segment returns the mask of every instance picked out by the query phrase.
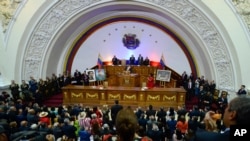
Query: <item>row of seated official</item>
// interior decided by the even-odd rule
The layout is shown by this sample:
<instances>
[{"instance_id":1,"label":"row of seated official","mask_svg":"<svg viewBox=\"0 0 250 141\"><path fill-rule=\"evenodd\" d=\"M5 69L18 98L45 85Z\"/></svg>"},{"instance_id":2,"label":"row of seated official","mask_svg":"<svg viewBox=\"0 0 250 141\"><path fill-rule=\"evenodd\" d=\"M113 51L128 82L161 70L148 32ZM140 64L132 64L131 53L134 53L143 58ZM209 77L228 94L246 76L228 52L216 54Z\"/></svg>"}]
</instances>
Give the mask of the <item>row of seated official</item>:
<instances>
[{"instance_id":1,"label":"row of seated official","mask_svg":"<svg viewBox=\"0 0 250 141\"><path fill-rule=\"evenodd\" d=\"M126 65L143 65L147 66L150 65L150 61L147 57L146 59L142 61L136 60L132 61L129 59L130 60L126 60ZM121 60L117 58L116 57L115 55L112 59L112 64L115 65L122 65L122 60Z\"/></svg>"}]
</instances>

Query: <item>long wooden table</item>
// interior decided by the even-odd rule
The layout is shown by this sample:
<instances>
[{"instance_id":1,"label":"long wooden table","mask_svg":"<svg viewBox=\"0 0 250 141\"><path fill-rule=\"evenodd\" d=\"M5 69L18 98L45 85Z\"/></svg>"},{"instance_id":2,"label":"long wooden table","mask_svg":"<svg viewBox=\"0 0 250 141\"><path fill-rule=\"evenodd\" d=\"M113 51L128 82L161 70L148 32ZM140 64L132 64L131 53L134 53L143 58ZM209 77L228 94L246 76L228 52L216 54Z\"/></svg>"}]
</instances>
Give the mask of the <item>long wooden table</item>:
<instances>
[{"instance_id":1,"label":"long wooden table","mask_svg":"<svg viewBox=\"0 0 250 141\"><path fill-rule=\"evenodd\" d=\"M182 88L161 88L143 89L140 87L126 87L108 86L107 88L95 86L84 86L70 85L62 88L63 92L63 104L71 105L74 104L82 104L86 106L97 106L101 107L102 105L106 104L110 106L114 104L114 100L119 100L120 104L127 106L131 106L133 109L139 106L145 109L147 107L151 104L156 108L163 107L167 108L172 107L176 108L185 104L185 97L186 91Z\"/></svg>"}]
</instances>

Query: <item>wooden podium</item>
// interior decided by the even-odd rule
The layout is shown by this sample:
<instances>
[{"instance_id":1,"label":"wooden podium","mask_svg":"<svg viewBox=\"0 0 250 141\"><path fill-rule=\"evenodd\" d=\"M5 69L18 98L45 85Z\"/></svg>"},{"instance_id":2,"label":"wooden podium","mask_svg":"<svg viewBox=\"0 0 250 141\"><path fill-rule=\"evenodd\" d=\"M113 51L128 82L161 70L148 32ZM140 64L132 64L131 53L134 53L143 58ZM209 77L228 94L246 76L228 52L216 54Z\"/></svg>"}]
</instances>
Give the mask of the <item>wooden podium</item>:
<instances>
[{"instance_id":1,"label":"wooden podium","mask_svg":"<svg viewBox=\"0 0 250 141\"><path fill-rule=\"evenodd\" d=\"M125 66L119 65L117 66L104 66L104 68L106 71L107 79L106 81L108 82L109 86L117 86L136 87L142 87L142 83L143 84L147 82L148 75L152 73L155 76L157 72L157 67L149 66L132 66L133 73L130 73L130 75L124 75ZM165 85L166 88L175 88L177 82L172 77L174 75L171 75L171 76L170 82L166 82ZM156 81L156 83L160 83L158 82Z\"/></svg>"},{"instance_id":2,"label":"wooden podium","mask_svg":"<svg viewBox=\"0 0 250 141\"><path fill-rule=\"evenodd\" d=\"M133 74L128 71L124 71L122 74L118 74L118 84L119 82L118 86L129 87L138 87L140 86L140 82L139 75L137 74Z\"/></svg>"}]
</instances>

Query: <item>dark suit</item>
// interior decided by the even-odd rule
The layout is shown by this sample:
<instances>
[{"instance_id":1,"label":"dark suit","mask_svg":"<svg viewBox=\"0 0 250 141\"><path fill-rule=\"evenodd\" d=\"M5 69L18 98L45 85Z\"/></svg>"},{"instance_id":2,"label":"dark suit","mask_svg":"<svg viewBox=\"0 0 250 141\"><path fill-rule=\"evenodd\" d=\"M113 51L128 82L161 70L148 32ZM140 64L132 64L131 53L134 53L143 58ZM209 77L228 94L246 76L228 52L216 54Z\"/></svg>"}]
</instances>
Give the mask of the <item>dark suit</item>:
<instances>
[{"instance_id":1,"label":"dark suit","mask_svg":"<svg viewBox=\"0 0 250 141\"><path fill-rule=\"evenodd\" d=\"M72 125L71 125L66 124L62 126L62 131L64 135L65 135L69 138L76 139L76 136L75 131L77 130L76 127L75 127Z\"/></svg>"},{"instance_id":2,"label":"dark suit","mask_svg":"<svg viewBox=\"0 0 250 141\"><path fill-rule=\"evenodd\" d=\"M124 107L122 105L116 104L112 106L111 109L111 115L112 121L114 124L116 119L117 113Z\"/></svg>"},{"instance_id":3,"label":"dark suit","mask_svg":"<svg viewBox=\"0 0 250 141\"><path fill-rule=\"evenodd\" d=\"M135 57L133 56L131 56L129 60L130 61L130 65L135 65Z\"/></svg>"},{"instance_id":4,"label":"dark suit","mask_svg":"<svg viewBox=\"0 0 250 141\"><path fill-rule=\"evenodd\" d=\"M246 90L244 89L239 89L237 93L239 95L243 95L247 94Z\"/></svg>"},{"instance_id":5,"label":"dark suit","mask_svg":"<svg viewBox=\"0 0 250 141\"><path fill-rule=\"evenodd\" d=\"M144 57L140 56L138 58L138 65L143 65L143 58Z\"/></svg>"},{"instance_id":6,"label":"dark suit","mask_svg":"<svg viewBox=\"0 0 250 141\"><path fill-rule=\"evenodd\" d=\"M231 140L229 139L230 135L229 131L226 132L222 134L220 133L212 132L201 130L197 130L197 131L193 140L190 141L227 141Z\"/></svg>"},{"instance_id":7,"label":"dark suit","mask_svg":"<svg viewBox=\"0 0 250 141\"><path fill-rule=\"evenodd\" d=\"M191 81L189 81L185 84L187 85L183 87L186 89L187 93L187 100L191 100L192 96L193 98L194 90L194 83Z\"/></svg>"}]
</instances>

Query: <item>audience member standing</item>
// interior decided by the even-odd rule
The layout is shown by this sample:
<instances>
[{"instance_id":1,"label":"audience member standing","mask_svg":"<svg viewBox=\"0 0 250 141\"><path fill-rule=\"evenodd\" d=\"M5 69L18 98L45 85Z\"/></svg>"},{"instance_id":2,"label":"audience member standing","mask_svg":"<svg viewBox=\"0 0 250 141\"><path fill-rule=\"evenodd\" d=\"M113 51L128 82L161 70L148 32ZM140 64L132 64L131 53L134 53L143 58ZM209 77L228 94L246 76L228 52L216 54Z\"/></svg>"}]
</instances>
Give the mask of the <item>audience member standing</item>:
<instances>
[{"instance_id":1,"label":"audience member standing","mask_svg":"<svg viewBox=\"0 0 250 141\"><path fill-rule=\"evenodd\" d=\"M29 82L29 89L32 93L32 97L36 92L36 91L38 88L38 84L36 80L35 81L34 77L31 76Z\"/></svg>"},{"instance_id":2,"label":"audience member standing","mask_svg":"<svg viewBox=\"0 0 250 141\"><path fill-rule=\"evenodd\" d=\"M74 126L70 124L70 120L67 118L65 118L64 121L64 125L62 126L62 130L63 134L67 136L69 140L70 139L73 140L77 140L75 132L77 130L75 126L74 128Z\"/></svg>"},{"instance_id":3,"label":"audience member standing","mask_svg":"<svg viewBox=\"0 0 250 141\"><path fill-rule=\"evenodd\" d=\"M85 70L82 75L83 84L84 86L88 86L89 84L89 77L86 72Z\"/></svg>"},{"instance_id":4,"label":"audience member standing","mask_svg":"<svg viewBox=\"0 0 250 141\"><path fill-rule=\"evenodd\" d=\"M154 116L154 118L156 114L156 110L154 110L152 105L149 105L148 109L146 111L146 116L148 120L150 116Z\"/></svg>"},{"instance_id":5,"label":"audience member standing","mask_svg":"<svg viewBox=\"0 0 250 141\"><path fill-rule=\"evenodd\" d=\"M119 101L117 100L115 100L115 104L111 107L111 116L113 124L115 123L116 117L118 112L122 109L123 109L123 106L119 104Z\"/></svg>"},{"instance_id":6,"label":"audience member standing","mask_svg":"<svg viewBox=\"0 0 250 141\"><path fill-rule=\"evenodd\" d=\"M17 83L16 84L14 80L12 80L10 85L9 88L11 91L12 97L13 97L15 101L20 98L19 93L19 85Z\"/></svg>"},{"instance_id":7,"label":"audience member standing","mask_svg":"<svg viewBox=\"0 0 250 141\"><path fill-rule=\"evenodd\" d=\"M241 85L241 87L238 91L237 94L240 95L246 95L247 93L245 89L245 85Z\"/></svg>"},{"instance_id":8,"label":"audience member standing","mask_svg":"<svg viewBox=\"0 0 250 141\"><path fill-rule=\"evenodd\" d=\"M22 80L22 84L20 85L22 94L25 101L30 101L32 96L30 95L29 86L25 81L26 80Z\"/></svg>"},{"instance_id":9,"label":"audience member standing","mask_svg":"<svg viewBox=\"0 0 250 141\"><path fill-rule=\"evenodd\" d=\"M76 69L74 73L74 78L76 82L77 85L82 85L81 78L82 80L81 73L81 72Z\"/></svg>"},{"instance_id":10,"label":"audience member standing","mask_svg":"<svg viewBox=\"0 0 250 141\"><path fill-rule=\"evenodd\" d=\"M187 122L185 117L183 116L181 116L179 121L178 121L176 125L176 129L179 129L184 136L187 132L188 130L188 122Z\"/></svg>"},{"instance_id":11,"label":"audience member standing","mask_svg":"<svg viewBox=\"0 0 250 141\"><path fill-rule=\"evenodd\" d=\"M218 98L217 102L218 106L218 109L222 112L222 116L223 115L226 108L228 104L228 102L227 95L225 94L220 94L222 95Z\"/></svg>"},{"instance_id":12,"label":"audience member standing","mask_svg":"<svg viewBox=\"0 0 250 141\"><path fill-rule=\"evenodd\" d=\"M188 82L187 82L185 87L184 87L187 91L186 100L190 101L192 99L194 91L194 84L191 78L190 80L189 78Z\"/></svg>"},{"instance_id":13,"label":"audience member standing","mask_svg":"<svg viewBox=\"0 0 250 141\"><path fill-rule=\"evenodd\" d=\"M34 95L34 100L36 104L37 102L39 106L41 106L43 101L43 97L39 89L37 89L35 94Z\"/></svg>"},{"instance_id":14,"label":"audience member standing","mask_svg":"<svg viewBox=\"0 0 250 141\"><path fill-rule=\"evenodd\" d=\"M182 74L182 85L185 89L186 84L188 80L188 76L185 70Z\"/></svg>"}]
</instances>

